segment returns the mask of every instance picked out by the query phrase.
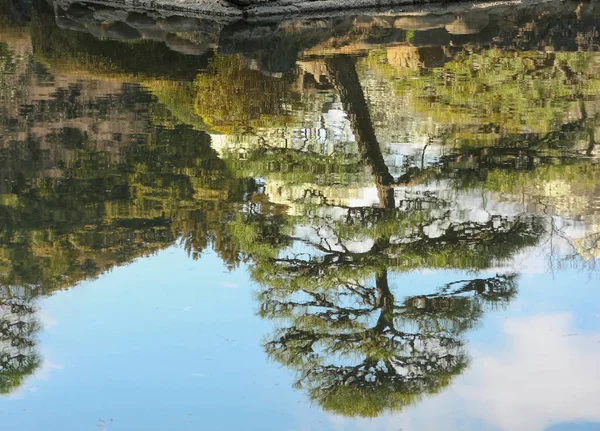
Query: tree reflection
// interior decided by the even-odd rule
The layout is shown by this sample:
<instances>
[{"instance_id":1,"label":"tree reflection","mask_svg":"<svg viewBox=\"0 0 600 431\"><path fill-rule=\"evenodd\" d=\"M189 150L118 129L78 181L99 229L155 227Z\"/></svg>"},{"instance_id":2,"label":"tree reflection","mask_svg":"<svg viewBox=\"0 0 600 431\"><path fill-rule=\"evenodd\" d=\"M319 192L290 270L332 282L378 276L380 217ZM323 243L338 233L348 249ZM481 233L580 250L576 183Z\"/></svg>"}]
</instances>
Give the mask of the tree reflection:
<instances>
[{"instance_id":1,"label":"tree reflection","mask_svg":"<svg viewBox=\"0 0 600 431\"><path fill-rule=\"evenodd\" d=\"M20 386L26 377L33 374L41 363L41 359L35 347L36 341L35 337L41 327L35 314L36 310L32 295L17 287L2 287L0 293L0 394L9 394Z\"/></svg>"},{"instance_id":2,"label":"tree reflection","mask_svg":"<svg viewBox=\"0 0 600 431\"><path fill-rule=\"evenodd\" d=\"M515 275L511 275L457 282L446 286L437 293L425 296L409 297L398 303L389 287L387 271L381 271L368 283L350 281L334 291L303 291L304 301L297 293L293 298L267 299L261 306L261 316L282 319L287 323L265 346L270 357L298 371L297 387L306 389L312 398L327 410L350 416L375 416L386 411L398 410L446 387L454 377L464 370L468 362L461 335L476 324L488 302L509 301L516 291Z\"/></svg>"},{"instance_id":3,"label":"tree reflection","mask_svg":"<svg viewBox=\"0 0 600 431\"><path fill-rule=\"evenodd\" d=\"M259 295L260 316L276 321L279 328L264 345L269 357L297 371L297 387L305 388L324 408L346 415L374 416L385 411L399 409L447 386L453 377L463 371L467 363L462 337L466 331L476 325L486 308L502 306L516 295L516 275L508 274L452 282L433 293L407 297L398 302L390 286L389 275L417 269L438 268L484 269L510 256L524 247L535 244L544 228L540 220L534 218L496 219L487 223L450 223L434 237L427 235L425 227L440 223L434 214L439 201L427 210L409 210L361 211L351 210L336 223L326 216L292 221L299 224L289 232L311 231L300 237L293 233L276 236L269 234L270 246L254 244L252 276L262 285ZM352 250L359 242L371 245L360 250ZM283 244L293 245L275 252ZM254 243L260 234L252 236Z\"/></svg>"},{"instance_id":4,"label":"tree reflection","mask_svg":"<svg viewBox=\"0 0 600 431\"><path fill-rule=\"evenodd\" d=\"M517 292L516 275L506 274L449 283L434 293L407 297L397 302L389 282L390 274L416 269L435 268L482 270L507 259L523 248L535 244L545 230L541 218L495 216L486 221L460 220L453 213L452 204L434 194L405 192L403 199L397 200L395 186L415 182L410 171L397 180L389 173L372 125L367 105L352 58L339 56L327 60L328 71L350 121L363 162L371 171L378 193L380 207L337 208L326 205L303 205L303 216L287 217L276 234L272 226L267 232L260 226L262 218L244 219L244 237L254 264L251 273L262 286L259 295L261 317L276 321L279 327L265 344L265 350L271 358L295 370L297 374L296 386L305 389L324 409L348 416L376 416L386 411L398 410L442 389L467 366L468 359L463 347L463 334L477 324L487 307L508 303Z\"/></svg>"},{"instance_id":5,"label":"tree reflection","mask_svg":"<svg viewBox=\"0 0 600 431\"><path fill-rule=\"evenodd\" d=\"M240 58L236 56L230 57L217 57L212 60L207 71L199 74L196 79L196 94L195 107L196 111L213 130L223 133L245 133L258 128L267 128L285 124L291 121L292 104L297 103L300 97L298 93L291 91L291 83L288 75L282 78L267 76L260 72L246 68ZM215 99L219 100L218 104L214 103Z\"/></svg>"}]
</instances>

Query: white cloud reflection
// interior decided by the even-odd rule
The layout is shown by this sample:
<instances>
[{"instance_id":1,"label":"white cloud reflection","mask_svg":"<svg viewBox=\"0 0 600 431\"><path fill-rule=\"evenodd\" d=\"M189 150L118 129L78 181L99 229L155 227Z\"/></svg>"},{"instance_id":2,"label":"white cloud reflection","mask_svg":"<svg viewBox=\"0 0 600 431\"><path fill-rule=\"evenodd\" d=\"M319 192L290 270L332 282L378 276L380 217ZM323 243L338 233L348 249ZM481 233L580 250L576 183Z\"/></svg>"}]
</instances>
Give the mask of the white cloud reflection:
<instances>
[{"instance_id":1,"label":"white cloud reflection","mask_svg":"<svg viewBox=\"0 0 600 431\"><path fill-rule=\"evenodd\" d=\"M529 431L543 430L553 424L575 421L600 421L600 339L600 333L577 333L573 328L571 314L558 314L508 320L504 325L504 331L511 339L504 348L489 352L474 352L469 380L457 385L457 392L466 401L471 414L495 425L502 430Z\"/></svg>"},{"instance_id":2,"label":"white cloud reflection","mask_svg":"<svg viewBox=\"0 0 600 431\"><path fill-rule=\"evenodd\" d=\"M358 429L406 431L417 430L479 430L542 431L558 424L581 422L600 422L600 333L584 333L574 330L572 314L555 314L521 318L505 319L502 334L496 345L470 349L471 365L466 372L455 380L447 390L395 415L388 415L375 420L361 420L356 423ZM351 421L338 417L330 419L335 428L345 429Z\"/></svg>"}]
</instances>

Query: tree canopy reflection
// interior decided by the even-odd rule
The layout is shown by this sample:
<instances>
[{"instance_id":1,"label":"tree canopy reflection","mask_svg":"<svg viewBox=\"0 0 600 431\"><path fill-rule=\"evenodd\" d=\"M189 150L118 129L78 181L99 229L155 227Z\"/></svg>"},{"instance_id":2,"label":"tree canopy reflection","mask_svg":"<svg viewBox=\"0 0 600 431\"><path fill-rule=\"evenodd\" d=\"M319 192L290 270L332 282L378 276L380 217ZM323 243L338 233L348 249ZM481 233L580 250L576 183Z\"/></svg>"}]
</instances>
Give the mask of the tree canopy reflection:
<instances>
[{"instance_id":1,"label":"tree canopy reflection","mask_svg":"<svg viewBox=\"0 0 600 431\"><path fill-rule=\"evenodd\" d=\"M297 371L297 386L305 389L324 408L344 415L375 416L385 411L397 410L443 388L467 366L468 356L463 347L463 334L477 324L485 310L506 305L517 292L516 274L507 273L489 277L455 281L429 293L397 300L388 280L390 275L428 268L483 270L507 259L523 248L535 244L546 229L541 219L526 217L511 218L495 217L486 222L451 221L451 204L429 196L401 200L397 208L352 208L335 212L333 208L308 208L304 217L288 217L287 223L271 223L265 232L260 219L244 219L242 237L247 242L252 260L251 275L261 286L258 296L261 317L273 320L278 328L265 342L265 350L271 358Z\"/></svg>"},{"instance_id":2,"label":"tree canopy reflection","mask_svg":"<svg viewBox=\"0 0 600 431\"><path fill-rule=\"evenodd\" d=\"M35 307L32 294L21 289L3 286L0 295L0 394L9 394L20 386L25 378L33 373L41 363L41 359L35 347L36 341L36 335L40 328L39 322L35 314Z\"/></svg>"},{"instance_id":3,"label":"tree canopy reflection","mask_svg":"<svg viewBox=\"0 0 600 431\"><path fill-rule=\"evenodd\" d=\"M445 388L469 363L461 337L464 332L476 325L488 302L495 303L509 301L516 291L515 275L508 275L456 282L446 286L437 293L424 296L410 297L398 303L389 286L387 272L382 270L368 284L349 280L336 289L304 291L283 298L280 293L262 293L267 298L261 305L261 316L286 321L286 326L277 331L264 347L270 357L298 371L296 387L307 389L312 399L327 410L344 415L373 417L387 411L395 411L412 404L427 395L436 393Z\"/></svg>"}]
</instances>

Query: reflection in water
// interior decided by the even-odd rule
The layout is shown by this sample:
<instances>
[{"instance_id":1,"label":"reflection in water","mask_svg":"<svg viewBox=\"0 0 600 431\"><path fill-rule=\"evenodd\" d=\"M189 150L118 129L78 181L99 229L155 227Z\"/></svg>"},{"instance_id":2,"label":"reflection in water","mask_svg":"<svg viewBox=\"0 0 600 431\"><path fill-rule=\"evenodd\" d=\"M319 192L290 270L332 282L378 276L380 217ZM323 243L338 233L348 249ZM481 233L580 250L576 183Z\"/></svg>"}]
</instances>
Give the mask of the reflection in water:
<instances>
[{"instance_id":1,"label":"reflection in water","mask_svg":"<svg viewBox=\"0 0 600 431\"><path fill-rule=\"evenodd\" d=\"M324 31L314 32L315 21L253 24L214 22L156 12L121 10L94 3L25 4L3 0L0 17L0 171L0 284L0 392L9 394L42 363L35 346L38 329L35 300L178 243L195 259L211 247L230 269L247 262L252 280L258 282L259 315L277 326L263 344L268 356L295 371L297 384L326 410L349 416L374 416L406 407L447 387L470 363L464 335L480 322L485 311L501 309L517 295L521 258L535 250L553 270L568 265L592 270L600 252L598 142L600 130L600 60L595 22L599 12L593 3L550 2L521 8L503 7L422 15L372 15L319 22ZM462 270L470 276L437 286L419 287L421 293L400 297L392 282L397 274L424 271Z\"/></svg>"},{"instance_id":2,"label":"reflection in water","mask_svg":"<svg viewBox=\"0 0 600 431\"><path fill-rule=\"evenodd\" d=\"M18 388L25 378L33 373L40 364L41 360L35 348L35 336L41 327L35 315L35 307L32 303L32 297L28 292L18 291L14 288L3 286L0 305L0 394L7 394Z\"/></svg>"},{"instance_id":3,"label":"reflection in water","mask_svg":"<svg viewBox=\"0 0 600 431\"><path fill-rule=\"evenodd\" d=\"M475 325L483 312L484 304L509 301L516 291L515 275L508 275L485 279L462 280L445 286L439 293L407 298L399 305L390 289L386 270L376 274L372 287L354 279L339 281L340 286L327 289L299 290L305 298L301 298L298 292L290 292L287 297L274 289L264 291L265 302L261 306L261 316L286 320L290 325L277 331L273 339L266 344L266 351L274 359L298 371L298 387L308 388L311 397L327 410L351 416L376 416L387 410L398 410L417 401L424 395L437 393L448 385L454 377L464 371L468 361L460 335Z\"/></svg>"}]
</instances>

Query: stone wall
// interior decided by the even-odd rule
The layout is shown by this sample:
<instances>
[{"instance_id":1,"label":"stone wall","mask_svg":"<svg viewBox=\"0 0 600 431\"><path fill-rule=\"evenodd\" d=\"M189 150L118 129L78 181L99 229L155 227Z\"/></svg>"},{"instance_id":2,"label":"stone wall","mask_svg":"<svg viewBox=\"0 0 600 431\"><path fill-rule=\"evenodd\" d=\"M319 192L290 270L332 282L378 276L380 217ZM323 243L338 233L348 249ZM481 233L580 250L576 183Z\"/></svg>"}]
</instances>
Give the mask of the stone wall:
<instances>
[{"instance_id":1,"label":"stone wall","mask_svg":"<svg viewBox=\"0 0 600 431\"><path fill-rule=\"evenodd\" d=\"M460 47L471 44L533 50L595 50L597 42L596 29L600 8L591 3L582 8L574 1L544 1L515 4L499 2L492 4L455 3L451 5L422 7L417 11L406 8L402 11L361 9L332 12L326 18L315 15L292 14L257 18L229 15L209 16L189 11L177 12L167 9L143 9L138 5L146 0L139 0L119 6L116 1L95 1L57 0L54 5L56 23L62 28L89 33L97 37L119 40L144 39L166 44L169 49L182 54L200 56L216 48L223 55L240 54L249 60L253 67L267 73L281 73L294 69L298 57L340 54L359 54L376 47L400 46L393 57L397 64L420 60L426 48L437 55L427 55L427 61L441 61L440 47ZM240 13L237 6L231 8ZM319 3L326 0L314 0Z\"/></svg>"},{"instance_id":2,"label":"stone wall","mask_svg":"<svg viewBox=\"0 0 600 431\"><path fill-rule=\"evenodd\" d=\"M468 1L454 0L100 0L95 3L117 8L135 10L148 10L164 14L176 12L180 14L193 14L197 16L203 15L230 20L243 19L248 21L266 19L270 20L274 17L320 17L329 18L355 12L359 10L366 11L389 12L393 9L416 13L440 10L452 12L481 7L502 5L511 5L515 6L552 1L554 0L521 0L505 1L475 0ZM53 3L64 9L77 2L76 0L55 0Z\"/></svg>"}]
</instances>

